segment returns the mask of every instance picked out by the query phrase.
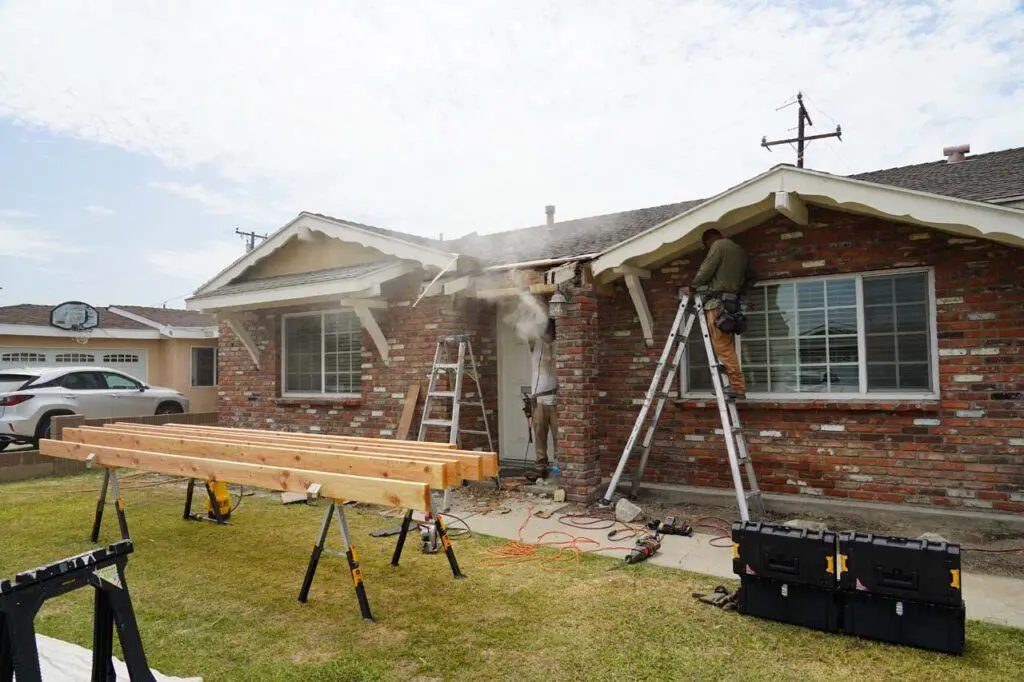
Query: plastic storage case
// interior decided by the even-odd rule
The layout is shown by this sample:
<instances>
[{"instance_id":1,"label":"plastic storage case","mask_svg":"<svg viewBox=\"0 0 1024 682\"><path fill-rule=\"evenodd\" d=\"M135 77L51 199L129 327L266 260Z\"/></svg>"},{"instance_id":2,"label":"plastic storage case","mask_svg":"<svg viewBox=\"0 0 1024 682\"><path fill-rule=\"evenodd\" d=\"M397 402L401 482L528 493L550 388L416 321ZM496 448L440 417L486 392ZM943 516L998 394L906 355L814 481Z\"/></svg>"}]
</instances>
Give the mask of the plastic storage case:
<instances>
[{"instance_id":1,"label":"plastic storage case","mask_svg":"<svg viewBox=\"0 0 1024 682\"><path fill-rule=\"evenodd\" d=\"M935 604L864 592L842 591L843 610L842 629L846 634L881 641L958 655L963 653L965 645L965 607L962 600L958 605Z\"/></svg>"},{"instance_id":2,"label":"plastic storage case","mask_svg":"<svg viewBox=\"0 0 1024 682\"><path fill-rule=\"evenodd\" d=\"M807 585L753 577L742 577L738 597L738 611L743 614L830 632L839 632L842 609L835 590Z\"/></svg>"},{"instance_id":3,"label":"plastic storage case","mask_svg":"<svg viewBox=\"0 0 1024 682\"><path fill-rule=\"evenodd\" d=\"M763 523L746 521L732 523L733 554L733 571L742 578L754 577L774 580L790 585L796 584L813 586L825 589L836 589L836 533L832 531L813 531Z\"/></svg>"},{"instance_id":4,"label":"plastic storage case","mask_svg":"<svg viewBox=\"0 0 1024 682\"><path fill-rule=\"evenodd\" d=\"M839 587L852 592L867 592L921 602L941 604L957 607L963 603L960 581L961 558L960 545L925 540L880 536L864 533L844 532L839 535Z\"/></svg>"}]
</instances>

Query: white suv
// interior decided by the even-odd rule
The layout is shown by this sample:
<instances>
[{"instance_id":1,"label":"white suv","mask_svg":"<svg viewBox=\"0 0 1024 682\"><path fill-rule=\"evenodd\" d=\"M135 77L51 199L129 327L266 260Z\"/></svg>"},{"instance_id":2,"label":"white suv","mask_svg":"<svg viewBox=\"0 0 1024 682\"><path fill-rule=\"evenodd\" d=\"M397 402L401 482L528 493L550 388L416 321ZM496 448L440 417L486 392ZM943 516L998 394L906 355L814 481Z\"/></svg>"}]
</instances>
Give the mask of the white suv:
<instances>
[{"instance_id":1,"label":"white suv","mask_svg":"<svg viewBox=\"0 0 1024 682\"><path fill-rule=\"evenodd\" d=\"M150 386L124 373L95 367L83 367L12 369L0 369L0 451L13 443L37 444L38 439L50 437L51 417L62 415L79 415L89 418L117 418L188 412L189 398L172 389Z\"/></svg>"}]
</instances>

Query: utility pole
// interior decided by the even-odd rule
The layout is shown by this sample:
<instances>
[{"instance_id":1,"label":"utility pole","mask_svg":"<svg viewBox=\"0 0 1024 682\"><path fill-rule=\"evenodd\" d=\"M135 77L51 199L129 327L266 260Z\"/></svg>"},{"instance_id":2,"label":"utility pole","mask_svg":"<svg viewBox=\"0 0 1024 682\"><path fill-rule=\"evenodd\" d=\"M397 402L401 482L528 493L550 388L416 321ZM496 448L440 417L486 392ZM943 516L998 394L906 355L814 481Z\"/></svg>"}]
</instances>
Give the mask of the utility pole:
<instances>
[{"instance_id":1,"label":"utility pole","mask_svg":"<svg viewBox=\"0 0 1024 682\"><path fill-rule=\"evenodd\" d=\"M247 239L246 251L247 253L253 250L255 246L255 240L258 238L262 240L267 239L267 235L261 235L254 232L243 232L236 228L234 233Z\"/></svg>"},{"instance_id":2,"label":"utility pole","mask_svg":"<svg viewBox=\"0 0 1024 682\"><path fill-rule=\"evenodd\" d=\"M805 125L814 126L803 102L802 93L798 92L796 99L798 106L798 116L797 137L793 138L768 141L766 137L762 138L761 145L770 151L772 146L797 142L797 167L804 168L804 154L806 143L813 140L835 137L841 139L841 126L837 125L835 132L831 133L815 135L805 135Z\"/></svg>"}]
</instances>

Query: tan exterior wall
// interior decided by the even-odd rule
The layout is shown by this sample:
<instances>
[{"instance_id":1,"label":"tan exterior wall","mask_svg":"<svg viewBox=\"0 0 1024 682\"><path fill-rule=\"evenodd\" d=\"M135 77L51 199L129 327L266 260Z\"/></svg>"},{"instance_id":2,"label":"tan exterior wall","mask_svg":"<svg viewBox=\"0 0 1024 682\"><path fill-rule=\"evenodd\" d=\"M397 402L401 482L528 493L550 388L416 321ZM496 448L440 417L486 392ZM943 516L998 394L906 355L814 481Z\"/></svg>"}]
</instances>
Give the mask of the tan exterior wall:
<instances>
[{"instance_id":1,"label":"tan exterior wall","mask_svg":"<svg viewBox=\"0 0 1024 682\"><path fill-rule=\"evenodd\" d=\"M391 260L389 256L375 249L319 235L314 241L304 242L293 239L270 256L252 266L240 279L244 280L302 273L324 269L349 266L376 261Z\"/></svg>"},{"instance_id":2,"label":"tan exterior wall","mask_svg":"<svg viewBox=\"0 0 1024 682\"><path fill-rule=\"evenodd\" d=\"M216 409L217 387L191 387L191 347L218 347L218 339L94 339L86 346L79 345L72 339L52 337L9 335L0 335L0 348L25 348L40 347L65 349L72 351L92 348L138 350L145 350L147 358L147 382L152 385L162 386L178 390L190 399L190 412L210 412Z\"/></svg>"}]
</instances>

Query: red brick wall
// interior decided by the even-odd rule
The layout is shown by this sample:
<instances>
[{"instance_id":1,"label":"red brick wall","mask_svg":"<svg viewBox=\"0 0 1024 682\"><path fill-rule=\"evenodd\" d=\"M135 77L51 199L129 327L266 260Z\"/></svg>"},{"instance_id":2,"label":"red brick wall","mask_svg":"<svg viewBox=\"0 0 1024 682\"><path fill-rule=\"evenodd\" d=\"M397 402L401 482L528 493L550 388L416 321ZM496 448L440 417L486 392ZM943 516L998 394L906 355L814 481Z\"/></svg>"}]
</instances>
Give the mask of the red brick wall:
<instances>
[{"instance_id":1,"label":"red brick wall","mask_svg":"<svg viewBox=\"0 0 1024 682\"><path fill-rule=\"evenodd\" d=\"M280 397L281 358L280 347L282 310L261 311L245 326L260 348L261 367L257 371L249 355L225 323L221 325L219 408L222 425L342 434L388 438L393 437L403 411L406 394L412 382L420 382L420 393L409 437L416 439L438 335L470 333L490 420L491 433L497 449L496 411L497 405L495 318L493 307L473 299L445 297L425 297L414 309L408 300L396 302L386 310L373 311L390 345L390 367L384 364L368 332L364 332L361 399L347 402ZM481 430L485 427L479 409L462 404L463 428ZM465 437L465 448L486 447L486 437ZM430 429L428 440L447 440L446 430ZM467 378L465 392L475 392ZM432 408L432 418L444 414Z\"/></svg>"},{"instance_id":2,"label":"red brick wall","mask_svg":"<svg viewBox=\"0 0 1024 682\"><path fill-rule=\"evenodd\" d=\"M854 499L1020 512L1024 509L1024 252L980 240L971 241L928 230L813 208L810 225L801 228L780 216L735 238L749 251L763 280L922 266L935 267L941 395L939 402L771 404L743 403L740 410L746 425L759 433L750 439L752 453L763 488L769 491ZM654 348L645 347L629 296L620 284L612 298L600 298L600 440L603 473L612 471L639 410L635 404L645 393L677 307L676 290L694 274L701 256L694 253L660 268L644 286L656 325ZM667 406L645 480L719 487L732 486L715 406L691 401Z\"/></svg>"}]
</instances>

